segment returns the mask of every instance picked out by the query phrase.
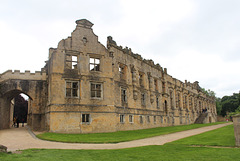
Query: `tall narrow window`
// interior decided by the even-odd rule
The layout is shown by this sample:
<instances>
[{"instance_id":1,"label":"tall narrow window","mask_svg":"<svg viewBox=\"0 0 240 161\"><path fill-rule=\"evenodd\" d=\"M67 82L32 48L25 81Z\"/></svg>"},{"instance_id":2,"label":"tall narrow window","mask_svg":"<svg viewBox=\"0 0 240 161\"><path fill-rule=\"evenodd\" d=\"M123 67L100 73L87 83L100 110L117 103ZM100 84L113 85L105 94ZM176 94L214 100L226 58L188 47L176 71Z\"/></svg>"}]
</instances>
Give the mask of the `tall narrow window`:
<instances>
[{"instance_id":1,"label":"tall narrow window","mask_svg":"<svg viewBox=\"0 0 240 161\"><path fill-rule=\"evenodd\" d=\"M142 125L143 121L143 116L139 116L139 119L141 120L139 120Z\"/></svg>"},{"instance_id":2,"label":"tall narrow window","mask_svg":"<svg viewBox=\"0 0 240 161\"><path fill-rule=\"evenodd\" d=\"M156 105L159 110L159 99L156 95Z\"/></svg>"},{"instance_id":3,"label":"tall narrow window","mask_svg":"<svg viewBox=\"0 0 240 161\"><path fill-rule=\"evenodd\" d=\"M80 83L73 81L67 81L66 84L66 97L78 97L78 87L79 85L78 84Z\"/></svg>"},{"instance_id":4,"label":"tall narrow window","mask_svg":"<svg viewBox=\"0 0 240 161\"><path fill-rule=\"evenodd\" d=\"M150 116L147 116L147 122L150 123Z\"/></svg>"},{"instance_id":5,"label":"tall narrow window","mask_svg":"<svg viewBox=\"0 0 240 161\"><path fill-rule=\"evenodd\" d=\"M70 55L67 54L66 57L66 68L69 69L77 69L77 63L78 65L77 61L78 63L77 57L78 56Z\"/></svg>"},{"instance_id":6,"label":"tall narrow window","mask_svg":"<svg viewBox=\"0 0 240 161\"><path fill-rule=\"evenodd\" d=\"M102 84L100 83L91 83L91 98L102 98Z\"/></svg>"},{"instance_id":7,"label":"tall narrow window","mask_svg":"<svg viewBox=\"0 0 240 161\"><path fill-rule=\"evenodd\" d=\"M127 102L127 93L126 89L122 88L121 89L121 99L122 105L125 105Z\"/></svg>"},{"instance_id":8,"label":"tall narrow window","mask_svg":"<svg viewBox=\"0 0 240 161\"><path fill-rule=\"evenodd\" d=\"M100 59L98 58L90 58L90 71L100 71Z\"/></svg>"},{"instance_id":9,"label":"tall narrow window","mask_svg":"<svg viewBox=\"0 0 240 161\"><path fill-rule=\"evenodd\" d=\"M90 123L90 114L82 114L82 123Z\"/></svg>"},{"instance_id":10,"label":"tall narrow window","mask_svg":"<svg viewBox=\"0 0 240 161\"><path fill-rule=\"evenodd\" d=\"M133 123L133 115L129 115L129 123Z\"/></svg>"},{"instance_id":11,"label":"tall narrow window","mask_svg":"<svg viewBox=\"0 0 240 161\"><path fill-rule=\"evenodd\" d=\"M156 123L156 116L154 116L154 123Z\"/></svg>"},{"instance_id":12,"label":"tall narrow window","mask_svg":"<svg viewBox=\"0 0 240 161\"><path fill-rule=\"evenodd\" d=\"M155 92L156 91L158 91L158 83L157 79L154 79Z\"/></svg>"},{"instance_id":13,"label":"tall narrow window","mask_svg":"<svg viewBox=\"0 0 240 161\"><path fill-rule=\"evenodd\" d=\"M142 93L141 96L141 102L142 106L145 106L146 104L146 97L145 93Z\"/></svg>"},{"instance_id":14,"label":"tall narrow window","mask_svg":"<svg viewBox=\"0 0 240 161\"><path fill-rule=\"evenodd\" d=\"M170 91L170 107L173 107L173 93L174 92Z\"/></svg>"},{"instance_id":15,"label":"tall narrow window","mask_svg":"<svg viewBox=\"0 0 240 161\"><path fill-rule=\"evenodd\" d=\"M140 86L144 86L143 77L144 79L143 73L139 73L139 84Z\"/></svg>"},{"instance_id":16,"label":"tall narrow window","mask_svg":"<svg viewBox=\"0 0 240 161\"><path fill-rule=\"evenodd\" d=\"M120 78L121 80L125 80L126 78L125 69L125 65L121 64L119 64L119 72Z\"/></svg>"},{"instance_id":17,"label":"tall narrow window","mask_svg":"<svg viewBox=\"0 0 240 161\"><path fill-rule=\"evenodd\" d=\"M125 121L125 117L122 113L120 116L120 123L124 123Z\"/></svg>"}]
</instances>

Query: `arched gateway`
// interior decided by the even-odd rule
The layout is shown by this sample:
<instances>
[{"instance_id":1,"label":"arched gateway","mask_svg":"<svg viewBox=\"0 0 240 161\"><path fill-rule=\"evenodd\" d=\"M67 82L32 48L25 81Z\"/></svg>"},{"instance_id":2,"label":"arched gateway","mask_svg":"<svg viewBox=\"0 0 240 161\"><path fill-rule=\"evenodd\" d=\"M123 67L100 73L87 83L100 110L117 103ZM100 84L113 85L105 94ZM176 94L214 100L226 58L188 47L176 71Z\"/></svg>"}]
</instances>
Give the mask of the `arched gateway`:
<instances>
[{"instance_id":1,"label":"arched gateway","mask_svg":"<svg viewBox=\"0 0 240 161\"><path fill-rule=\"evenodd\" d=\"M197 81L193 83L180 81L168 74L166 69L150 60L143 59L141 55L133 53L130 48L119 46L109 35L106 47L98 41L98 36L94 34L92 27L93 23L85 19L76 20L77 27L68 38L61 40L56 48L49 48L49 58L41 72L32 73L26 71L20 74L20 71L10 71L0 74L0 129L9 128L10 124L10 100L20 93L24 93L30 97L28 112L28 125L35 130L39 130L43 129L51 132L68 133L87 133L108 132L149 128L165 126L179 125L183 123L189 124L193 123L200 115L199 111L203 105L210 107L213 110L208 110L208 114L212 116L211 122L216 122L216 110L214 97L210 97L203 93ZM205 124L210 120L206 119ZM175 96L177 94L177 101ZM201 101L200 105L197 104Z\"/></svg>"},{"instance_id":2,"label":"arched gateway","mask_svg":"<svg viewBox=\"0 0 240 161\"><path fill-rule=\"evenodd\" d=\"M11 100L21 93L26 94L29 98L28 116L27 123L35 130L39 130L43 129L45 124L44 121L44 115L42 110L45 105L46 99L47 98L46 93L47 93L45 89L46 85L46 74L45 72L41 72L31 73L27 71L24 73L20 73L20 71L15 71L13 72L10 70L0 75L0 129L5 129L10 127L11 125L12 114L11 107Z\"/></svg>"}]
</instances>

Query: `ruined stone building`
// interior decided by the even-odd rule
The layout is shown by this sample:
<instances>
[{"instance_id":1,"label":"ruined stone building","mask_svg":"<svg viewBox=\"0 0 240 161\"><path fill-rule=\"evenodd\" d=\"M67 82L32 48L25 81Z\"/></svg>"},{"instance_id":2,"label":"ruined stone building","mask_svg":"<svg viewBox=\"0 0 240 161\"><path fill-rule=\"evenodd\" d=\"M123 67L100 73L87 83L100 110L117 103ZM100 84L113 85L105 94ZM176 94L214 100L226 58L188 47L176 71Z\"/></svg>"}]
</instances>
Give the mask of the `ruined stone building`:
<instances>
[{"instance_id":1,"label":"ruined stone building","mask_svg":"<svg viewBox=\"0 0 240 161\"><path fill-rule=\"evenodd\" d=\"M182 82L168 74L166 68L163 69L159 64L154 64L153 60L145 60L139 55L134 53L128 48L123 48L116 43L110 36L107 40L107 47L101 44L92 29L93 24L85 19L76 21L76 28L69 37L60 41L57 48L49 48L49 59L44 67L41 71L35 73L15 71L8 70L0 75L0 129L9 128L11 115L11 100L21 92L29 96L28 125L35 130L46 130L51 132L70 133L84 133L109 132L159 127L164 126L191 124L198 120L203 123L216 121L216 110L214 98L206 95L202 92L197 81L193 83L187 81ZM207 109L207 111L203 116L202 109Z\"/></svg>"}]
</instances>

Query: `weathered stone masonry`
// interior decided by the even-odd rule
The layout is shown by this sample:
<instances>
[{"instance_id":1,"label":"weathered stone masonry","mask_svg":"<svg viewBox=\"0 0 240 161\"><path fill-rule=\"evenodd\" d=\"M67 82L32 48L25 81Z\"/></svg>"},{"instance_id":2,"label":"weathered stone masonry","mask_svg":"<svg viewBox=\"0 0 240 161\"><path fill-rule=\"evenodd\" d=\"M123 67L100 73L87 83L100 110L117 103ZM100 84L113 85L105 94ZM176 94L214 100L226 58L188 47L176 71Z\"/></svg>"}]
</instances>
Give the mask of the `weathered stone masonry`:
<instances>
[{"instance_id":1,"label":"weathered stone masonry","mask_svg":"<svg viewBox=\"0 0 240 161\"><path fill-rule=\"evenodd\" d=\"M40 92L37 87L31 88L32 93L27 92L20 88L17 90L30 96L31 101L35 103L29 110L34 112L29 113L29 122L31 127L37 129L44 129L51 132L78 133L109 132L123 130L128 130L187 124L193 124L201 115L202 109L208 108L208 111L203 122L216 122L216 110L214 98L206 96L200 89L197 81L193 83L186 81L184 83L174 78L167 73L167 69L162 67L151 60L145 60L139 55L132 52L130 48L123 48L116 43L110 36L107 40L107 48L100 43L97 36L93 33L92 28L93 24L87 20L84 19L76 21L76 29L72 32L71 36L60 41L57 48L49 48L49 59L39 75L41 75L37 80L33 77L29 83L36 81L41 81L43 85ZM0 78L0 84L5 85L7 81L11 81L14 79L6 76L4 72ZM6 109L3 105L0 105L1 110ZM2 94L1 99L5 92L0 89Z\"/></svg>"}]
</instances>

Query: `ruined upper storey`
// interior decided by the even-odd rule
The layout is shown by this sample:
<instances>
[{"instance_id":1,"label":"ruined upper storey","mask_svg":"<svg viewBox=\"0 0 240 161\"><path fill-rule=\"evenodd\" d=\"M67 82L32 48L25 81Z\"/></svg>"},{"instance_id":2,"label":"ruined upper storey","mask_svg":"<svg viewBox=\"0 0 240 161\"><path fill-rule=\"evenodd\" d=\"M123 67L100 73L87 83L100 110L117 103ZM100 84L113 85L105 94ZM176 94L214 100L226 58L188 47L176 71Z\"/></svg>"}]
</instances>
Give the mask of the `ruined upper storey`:
<instances>
[{"instance_id":1,"label":"ruined upper storey","mask_svg":"<svg viewBox=\"0 0 240 161\"><path fill-rule=\"evenodd\" d=\"M127 47L123 48L122 46L118 46L110 35L107 39L107 48L98 41L98 36L94 34L92 29L93 23L85 19L81 19L76 21L77 26L75 30L71 34L71 36L66 39L61 40L58 45L57 49L51 49L49 55L50 59L52 54L58 50L58 53L65 55L65 60L61 59L59 63L61 64L63 63L68 64L63 61L70 61L77 66L71 68L80 69L82 73L88 70L88 65L91 58L95 58L100 59L102 64L103 57L106 58L112 57L112 61L116 61L114 50L118 50L122 54L130 56L136 60L137 64L141 64L141 63L145 64L151 68L153 68L159 71L158 77L163 81L169 84L174 88L183 88L191 90L193 89L199 92L201 88L200 87L197 81L191 83L187 81L183 82L174 78L167 73L167 68L162 68L159 64L155 64L153 60L149 60L143 59L141 55L133 53L131 49ZM58 71L64 71L63 66L60 65L56 67ZM81 70L76 62L80 62L80 64L86 64ZM106 70L100 69L104 72L111 72L108 67ZM135 65L128 64L130 69ZM75 58L75 62L71 60L71 57ZM147 75L150 71L147 71L145 74ZM75 77L78 77L77 73ZM102 68L104 66L99 66ZM140 71L143 72L145 71Z\"/></svg>"}]
</instances>

